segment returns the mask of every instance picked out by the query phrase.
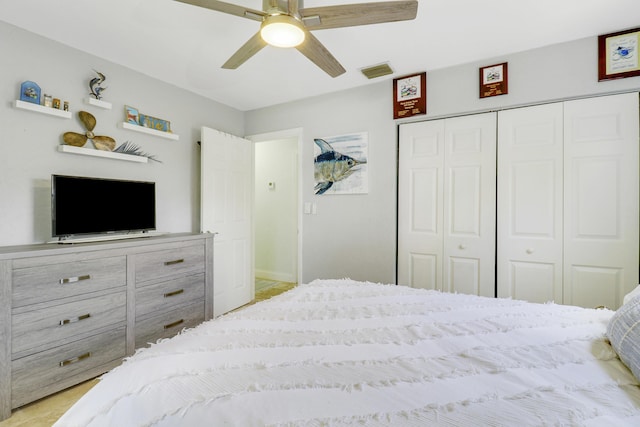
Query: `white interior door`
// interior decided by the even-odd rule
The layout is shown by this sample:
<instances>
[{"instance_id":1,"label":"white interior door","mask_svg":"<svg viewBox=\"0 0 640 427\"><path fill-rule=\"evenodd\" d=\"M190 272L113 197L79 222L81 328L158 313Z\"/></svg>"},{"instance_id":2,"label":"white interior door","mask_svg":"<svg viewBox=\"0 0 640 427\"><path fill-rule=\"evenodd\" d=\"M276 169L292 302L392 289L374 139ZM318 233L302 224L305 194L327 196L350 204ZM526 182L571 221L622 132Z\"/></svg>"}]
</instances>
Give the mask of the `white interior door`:
<instances>
[{"instance_id":1,"label":"white interior door","mask_svg":"<svg viewBox=\"0 0 640 427\"><path fill-rule=\"evenodd\" d=\"M444 248L443 287L444 291L495 297L495 227L496 179L496 113L486 113L449 119L445 121L444 191L443 216Z\"/></svg>"},{"instance_id":2,"label":"white interior door","mask_svg":"<svg viewBox=\"0 0 640 427\"><path fill-rule=\"evenodd\" d=\"M217 233L214 243L214 316L218 316L245 304L254 298L254 255L252 235L253 231L253 163L254 147L251 141L234 136L203 126L201 140L201 231Z\"/></svg>"},{"instance_id":3,"label":"white interior door","mask_svg":"<svg viewBox=\"0 0 640 427\"><path fill-rule=\"evenodd\" d=\"M398 255L398 284L414 287L491 296L495 295L495 169L496 119L495 112L457 118L404 124L400 126L399 149Z\"/></svg>"},{"instance_id":4,"label":"white interior door","mask_svg":"<svg viewBox=\"0 0 640 427\"><path fill-rule=\"evenodd\" d=\"M497 253L497 277L498 297L509 297L535 302L555 301L562 304L563 221L563 103L555 103L539 106L514 109L499 112L498 150Z\"/></svg>"},{"instance_id":5,"label":"white interior door","mask_svg":"<svg viewBox=\"0 0 640 427\"><path fill-rule=\"evenodd\" d=\"M442 207L443 203L444 138L444 120L435 120L400 125L399 136L398 243L398 273L397 284L429 289L442 289L443 227Z\"/></svg>"},{"instance_id":6,"label":"white interior door","mask_svg":"<svg viewBox=\"0 0 640 427\"><path fill-rule=\"evenodd\" d=\"M638 249L639 223L638 200L638 160L639 122L638 93L625 94L565 102L564 151L565 224L564 234L564 303L588 307L603 305L616 310L621 304L623 296L638 285Z\"/></svg>"}]
</instances>

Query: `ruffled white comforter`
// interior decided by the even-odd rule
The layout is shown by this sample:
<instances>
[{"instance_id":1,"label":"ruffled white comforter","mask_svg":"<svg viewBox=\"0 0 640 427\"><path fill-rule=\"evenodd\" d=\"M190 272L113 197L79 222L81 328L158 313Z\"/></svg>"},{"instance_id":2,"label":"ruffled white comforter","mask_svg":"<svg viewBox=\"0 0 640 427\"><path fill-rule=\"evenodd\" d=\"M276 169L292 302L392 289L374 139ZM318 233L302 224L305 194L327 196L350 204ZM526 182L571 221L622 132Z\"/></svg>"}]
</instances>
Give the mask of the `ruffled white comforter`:
<instances>
[{"instance_id":1,"label":"ruffled white comforter","mask_svg":"<svg viewBox=\"0 0 640 427\"><path fill-rule=\"evenodd\" d=\"M212 321L140 351L110 373L59 420L56 426L340 426L346 425L389 426L441 426L640 425L640 384L614 354L604 335L611 311L451 294L345 280L328 280L302 285L282 295Z\"/></svg>"}]
</instances>

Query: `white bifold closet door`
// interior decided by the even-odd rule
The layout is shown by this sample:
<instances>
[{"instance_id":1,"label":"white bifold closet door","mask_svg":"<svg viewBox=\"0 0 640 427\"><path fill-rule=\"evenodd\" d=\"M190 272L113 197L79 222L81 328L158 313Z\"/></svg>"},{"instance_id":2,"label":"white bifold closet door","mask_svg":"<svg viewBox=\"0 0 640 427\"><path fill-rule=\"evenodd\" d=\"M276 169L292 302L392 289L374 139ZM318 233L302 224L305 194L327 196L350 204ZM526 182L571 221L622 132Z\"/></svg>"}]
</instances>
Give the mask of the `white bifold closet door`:
<instances>
[{"instance_id":1,"label":"white bifold closet door","mask_svg":"<svg viewBox=\"0 0 640 427\"><path fill-rule=\"evenodd\" d=\"M497 269L498 297L509 297L535 302L562 301L563 287L563 103L545 105L500 111L498 117L498 162Z\"/></svg>"},{"instance_id":2,"label":"white bifold closet door","mask_svg":"<svg viewBox=\"0 0 640 427\"><path fill-rule=\"evenodd\" d=\"M625 94L565 102L564 115L564 304L592 307L603 305L615 310L621 305L624 295L638 286L639 238L639 149L639 99L637 93Z\"/></svg>"},{"instance_id":3,"label":"white bifold closet door","mask_svg":"<svg viewBox=\"0 0 640 427\"><path fill-rule=\"evenodd\" d=\"M253 226L254 145L251 141L209 128L203 127L201 137L201 231L217 233L214 242L214 283L213 304L215 317L248 303L254 298L254 273Z\"/></svg>"},{"instance_id":4,"label":"white bifold closet door","mask_svg":"<svg viewBox=\"0 0 640 427\"><path fill-rule=\"evenodd\" d=\"M554 301L560 303L590 307L603 305L613 309L619 307L625 294L638 284L639 231L638 180L639 101L637 92L509 110L499 112L498 153L498 201L497 278L499 297L510 297L536 302Z\"/></svg>"},{"instance_id":5,"label":"white bifold closet door","mask_svg":"<svg viewBox=\"0 0 640 427\"><path fill-rule=\"evenodd\" d=\"M495 225L496 157L496 113L488 113L454 118L405 124L401 125L399 132L398 251L398 284L415 287L488 296L495 296Z\"/></svg>"}]
</instances>

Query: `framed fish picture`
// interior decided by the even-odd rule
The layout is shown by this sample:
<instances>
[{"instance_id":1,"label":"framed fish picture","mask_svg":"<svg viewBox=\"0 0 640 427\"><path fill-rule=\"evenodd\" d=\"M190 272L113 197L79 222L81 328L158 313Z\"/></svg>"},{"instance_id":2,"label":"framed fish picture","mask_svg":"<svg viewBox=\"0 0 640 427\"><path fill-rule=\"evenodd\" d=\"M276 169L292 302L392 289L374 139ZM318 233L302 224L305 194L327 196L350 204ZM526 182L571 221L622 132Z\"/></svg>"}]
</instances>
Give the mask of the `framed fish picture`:
<instances>
[{"instance_id":1,"label":"framed fish picture","mask_svg":"<svg viewBox=\"0 0 640 427\"><path fill-rule=\"evenodd\" d=\"M602 81L629 77L640 76L640 62L639 58L640 38L640 27L628 30L598 36L598 81Z\"/></svg>"},{"instance_id":2,"label":"framed fish picture","mask_svg":"<svg viewBox=\"0 0 640 427\"><path fill-rule=\"evenodd\" d=\"M315 186L314 191L316 195L331 194L368 194L368 166L367 162L368 152L368 133L361 132L330 137L314 138L314 176Z\"/></svg>"}]
</instances>

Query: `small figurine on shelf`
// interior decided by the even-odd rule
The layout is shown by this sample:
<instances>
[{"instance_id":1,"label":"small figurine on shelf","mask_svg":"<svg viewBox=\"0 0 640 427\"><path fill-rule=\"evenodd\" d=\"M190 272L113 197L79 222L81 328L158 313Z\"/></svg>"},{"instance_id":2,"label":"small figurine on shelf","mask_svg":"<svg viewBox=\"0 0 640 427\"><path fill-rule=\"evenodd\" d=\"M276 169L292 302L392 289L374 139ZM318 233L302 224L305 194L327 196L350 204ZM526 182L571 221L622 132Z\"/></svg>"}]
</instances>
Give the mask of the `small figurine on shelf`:
<instances>
[{"instance_id":1,"label":"small figurine on shelf","mask_svg":"<svg viewBox=\"0 0 640 427\"><path fill-rule=\"evenodd\" d=\"M95 97L95 99L99 100L102 98L101 93L105 88L100 85L106 80L106 76L98 71L94 70L98 76L90 80L89 85L91 91L91 95Z\"/></svg>"}]
</instances>

